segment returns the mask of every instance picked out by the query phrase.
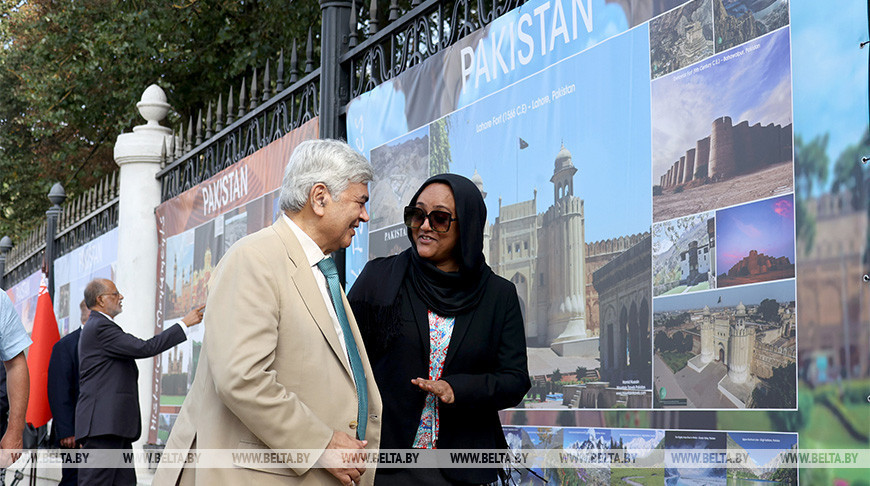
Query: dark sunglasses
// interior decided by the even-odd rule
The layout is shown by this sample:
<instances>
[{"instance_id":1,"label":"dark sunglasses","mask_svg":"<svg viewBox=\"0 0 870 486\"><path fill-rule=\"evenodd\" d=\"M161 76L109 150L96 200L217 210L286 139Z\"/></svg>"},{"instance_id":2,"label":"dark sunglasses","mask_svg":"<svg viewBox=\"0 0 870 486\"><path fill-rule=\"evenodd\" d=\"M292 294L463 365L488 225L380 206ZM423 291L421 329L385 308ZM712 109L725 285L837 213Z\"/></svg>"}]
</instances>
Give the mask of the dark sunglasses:
<instances>
[{"instance_id":1,"label":"dark sunglasses","mask_svg":"<svg viewBox=\"0 0 870 486\"><path fill-rule=\"evenodd\" d=\"M439 210L433 210L427 214L423 209L415 206L406 206L404 209L404 222L406 226L412 229L416 229L422 226L423 222L428 218L430 227L437 232L444 233L448 232L452 221L458 220L452 217L451 213Z\"/></svg>"}]
</instances>

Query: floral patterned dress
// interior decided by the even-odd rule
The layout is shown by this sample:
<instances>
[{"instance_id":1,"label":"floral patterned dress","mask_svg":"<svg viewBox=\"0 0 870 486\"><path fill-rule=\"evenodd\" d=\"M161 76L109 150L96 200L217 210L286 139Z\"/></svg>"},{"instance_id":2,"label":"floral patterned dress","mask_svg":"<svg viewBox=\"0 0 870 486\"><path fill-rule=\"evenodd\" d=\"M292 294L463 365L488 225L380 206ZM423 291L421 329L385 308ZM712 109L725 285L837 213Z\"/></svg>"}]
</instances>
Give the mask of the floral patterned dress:
<instances>
[{"instance_id":1,"label":"floral patterned dress","mask_svg":"<svg viewBox=\"0 0 870 486\"><path fill-rule=\"evenodd\" d=\"M455 322L455 317L446 317L440 316L429 310L428 313L430 344L429 375L428 380L439 380L442 374L444 363ZM427 393L423 410L412 448L419 448L434 449L437 441L439 428L438 397L433 393Z\"/></svg>"}]
</instances>

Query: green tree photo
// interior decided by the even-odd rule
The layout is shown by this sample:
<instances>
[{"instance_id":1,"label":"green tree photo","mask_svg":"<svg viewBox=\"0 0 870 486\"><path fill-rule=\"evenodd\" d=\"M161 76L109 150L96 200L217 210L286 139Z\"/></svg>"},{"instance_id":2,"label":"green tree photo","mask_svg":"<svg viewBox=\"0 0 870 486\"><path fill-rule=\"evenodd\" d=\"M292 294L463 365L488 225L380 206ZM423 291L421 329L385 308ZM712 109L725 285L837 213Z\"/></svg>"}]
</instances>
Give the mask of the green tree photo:
<instances>
[{"instance_id":1,"label":"green tree photo","mask_svg":"<svg viewBox=\"0 0 870 486\"><path fill-rule=\"evenodd\" d=\"M829 135L825 134L805 143L800 135L794 134L794 159L795 187L796 202L795 221L797 237L804 243L806 252L811 251L815 240L815 214L809 210L808 199L812 198L815 190L820 189L827 182L828 174L829 159L826 152L829 139Z\"/></svg>"},{"instance_id":2,"label":"green tree photo","mask_svg":"<svg viewBox=\"0 0 870 486\"><path fill-rule=\"evenodd\" d=\"M447 117L444 117L430 124L430 175L434 175L449 172L452 159L450 143L449 139L450 125Z\"/></svg>"}]
</instances>

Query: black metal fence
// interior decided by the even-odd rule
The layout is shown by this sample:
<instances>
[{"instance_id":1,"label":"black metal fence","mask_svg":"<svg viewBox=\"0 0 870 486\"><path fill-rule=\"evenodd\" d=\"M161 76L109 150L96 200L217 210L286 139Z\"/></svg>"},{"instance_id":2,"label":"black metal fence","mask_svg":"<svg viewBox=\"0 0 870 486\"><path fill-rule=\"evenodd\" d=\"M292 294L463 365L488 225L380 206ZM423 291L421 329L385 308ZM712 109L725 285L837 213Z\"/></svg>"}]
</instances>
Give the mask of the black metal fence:
<instances>
[{"instance_id":1,"label":"black metal fence","mask_svg":"<svg viewBox=\"0 0 870 486\"><path fill-rule=\"evenodd\" d=\"M387 8L376 0L367 4L345 0L322 0L322 30L317 38L310 33L304 51L304 66L300 65L296 45L291 48L289 69L285 69L285 52L278 53L274 69L268 61L264 69L253 69L249 84L244 81L236 95L231 87L226 101L222 95L198 110L198 116L190 118L176 133L183 143L167 148L168 164L157 176L161 180L163 200L174 197L268 144L315 116L320 116L321 137L343 138L346 132L344 118L349 101L418 64L432 55L450 46L464 36L486 25L526 0L480 0L474 1L414 0L404 10L397 0L392 0ZM313 58L314 43L320 41L320 58ZM386 21L378 17L387 14Z\"/></svg>"},{"instance_id":2,"label":"black metal fence","mask_svg":"<svg viewBox=\"0 0 870 486\"><path fill-rule=\"evenodd\" d=\"M7 289L42 268L53 279L53 272L48 272L49 263L116 227L118 223L119 180L117 171L101 180L98 184L69 202L61 185L55 184L47 196L52 205L46 212L46 219L42 222L23 239L13 246L12 241L9 237L4 237L0 243L0 287ZM50 279L49 290L53 295L53 283Z\"/></svg>"},{"instance_id":3,"label":"black metal fence","mask_svg":"<svg viewBox=\"0 0 870 486\"><path fill-rule=\"evenodd\" d=\"M260 149L314 117L319 117L321 138L346 138L345 117L350 100L397 76L521 4L527 0L389 0L354 1L350 0L321 0L322 18L320 35L310 31L301 55L295 43L289 50L289 63L283 50L262 69L254 68L238 89L232 87L204 106L190 111L198 113L176 129L167 147L165 165L156 177L160 180L162 200L173 198ZM6 237L0 244L0 285L7 288L22 280L54 259L112 229L118 225L118 180L114 174L88 192L61 207L48 210L46 220L15 246ZM318 42L320 56L315 57Z\"/></svg>"}]
</instances>

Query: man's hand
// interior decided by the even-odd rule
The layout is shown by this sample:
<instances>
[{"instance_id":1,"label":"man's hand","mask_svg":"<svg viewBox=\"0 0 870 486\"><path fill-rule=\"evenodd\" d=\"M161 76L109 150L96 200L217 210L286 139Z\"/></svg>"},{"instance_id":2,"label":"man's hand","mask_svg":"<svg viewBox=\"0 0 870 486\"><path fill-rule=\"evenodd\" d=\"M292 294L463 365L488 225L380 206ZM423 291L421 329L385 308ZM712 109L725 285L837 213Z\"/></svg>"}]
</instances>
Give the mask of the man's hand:
<instances>
[{"instance_id":1,"label":"man's hand","mask_svg":"<svg viewBox=\"0 0 870 486\"><path fill-rule=\"evenodd\" d=\"M60 446L63 448L76 448L75 438L74 436L70 436L70 437L63 438L59 440Z\"/></svg>"},{"instance_id":2,"label":"man's hand","mask_svg":"<svg viewBox=\"0 0 870 486\"><path fill-rule=\"evenodd\" d=\"M336 477L343 486L352 486L359 483L360 477L365 471L365 466L356 467L348 464L341 456L342 450L351 450L364 449L368 442L354 439L345 433L338 431L334 431L333 435L325 450L317 462L331 474Z\"/></svg>"},{"instance_id":3,"label":"man's hand","mask_svg":"<svg viewBox=\"0 0 870 486\"><path fill-rule=\"evenodd\" d=\"M444 403L449 404L453 403L455 399L453 390L450 384L443 380L434 381L421 378L416 378L411 380L412 384L416 385L424 391L433 393Z\"/></svg>"},{"instance_id":4,"label":"man's hand","mask_svg":"<svg viewBox=\"0 0 870 486\"><path fill-rule=\"evenodd\" d=\"M23 446L23 431L17 431L9 429L0 440L0 468L6 468L16 461L17 461L21 454L21 450Z\"/></svg>"},{"instance_id":5,"label":"man's hand","mask_svg":"<svg viewBox=\"0 0 870 486\"><path fill-rule=\"evenodd\" d=\"M203 318L205 305L195 308L182 318L182 321L188 328L201 322Z\"/></svg>"},{"instance_id":6,"label":"man's hand","mask_svg":"<svg viewBox=\"0 0 870 486\"><path fill-rule=\"evenodd\" d=\"M19 458L23 443L23 432L25 424L25 418L29 394L29 375L25 355L21 352L10 360L3 362L7 375L7 388L10 406L9 410L8 429L0 441L0 467L6 467Z\"/></svg>"}]
</instances>

